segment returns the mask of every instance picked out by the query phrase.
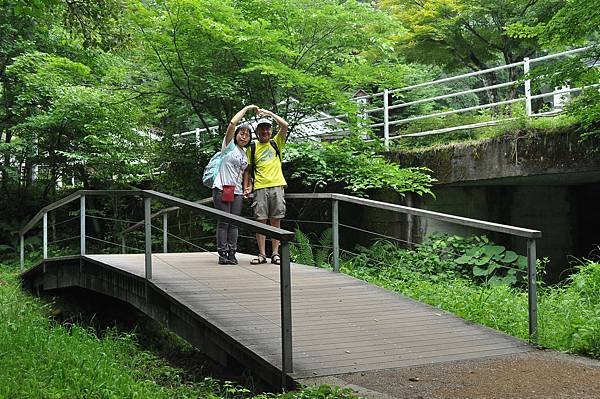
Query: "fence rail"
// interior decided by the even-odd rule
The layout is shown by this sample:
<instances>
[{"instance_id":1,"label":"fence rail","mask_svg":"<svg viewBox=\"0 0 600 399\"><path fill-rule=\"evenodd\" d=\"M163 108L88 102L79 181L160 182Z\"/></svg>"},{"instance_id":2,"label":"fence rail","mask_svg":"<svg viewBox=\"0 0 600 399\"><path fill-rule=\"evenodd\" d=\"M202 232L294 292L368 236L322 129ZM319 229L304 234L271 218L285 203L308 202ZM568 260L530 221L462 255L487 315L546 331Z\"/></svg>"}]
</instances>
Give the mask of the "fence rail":
<instances>
[{"instance_id":1,"label":"fence rail","mask_svg":"<svg viewBox=\"0 0 600 399\"><path fill-rule=\"evenodd\" d=\"M390 140L396 140L405 137L420 137L462 130L470 130L493 125L515 119L510 117L495 117L491 120L448 127L418 131L406 134L391 135L389 128L412 122L487 109L523 102L526 117L553 116L557 112L534 112L532 101L542 98L566 95L580 91L585 88L557 88L545 93L533 94L531 87L532 81L529 75L533 64L537 64L563 57L579 54L592 49L589 46L534 58L525 58L521 61L463 74L448 77L399 88L386 89L380 92L351 98L358 103L375 100L384 102L379 106L364 105L359 111L364 126L373 129L381 129L385 148L389 149ZM397 118L392 111L408 109L412 106L449 99L454 99L484 92L488 92L511 87L522 90L522 95L515 98L507 98L475 105L447 110L436 110L423 114ZM463 90L453 91L449 93L403 102L399 95L418 89L453 82L464 81L469 78L480 77L494 73L515 68L523 68L519 79ZM317 139L342 137L349 133L348 115L340 114L297 121L291 124L293 129L301 127L309 131L315 124L327 122L326 132L309 134L308 137ZM190 132L181 133L180 137L194 134L198 143L200 133L207 129L197 129ZM210 131L216 131L217 127L211 127Z\"/></svg>"}]
</instances>

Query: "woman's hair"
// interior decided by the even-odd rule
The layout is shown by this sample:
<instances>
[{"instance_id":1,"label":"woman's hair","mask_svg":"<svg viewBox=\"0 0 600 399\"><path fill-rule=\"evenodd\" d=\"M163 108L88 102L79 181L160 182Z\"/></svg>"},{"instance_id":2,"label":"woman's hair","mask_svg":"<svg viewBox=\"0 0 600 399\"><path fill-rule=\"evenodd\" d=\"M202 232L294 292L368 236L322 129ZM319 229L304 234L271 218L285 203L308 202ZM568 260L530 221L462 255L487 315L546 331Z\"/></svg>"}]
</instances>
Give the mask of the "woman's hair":
<instances>
[{"instance_id":1,"label":"woman's hair","mask_svg":"<svg viewBox=\"0 0 600 399\"><path fill-rule=\"evenodd\" d=\"M239 131L243 129L248 130L250 137L251 140L252 136L252 130L251 125L246 123L242 123L237 126L234 133L234 142L237 146L237 135Z\"/></svg>"}]
</instances>

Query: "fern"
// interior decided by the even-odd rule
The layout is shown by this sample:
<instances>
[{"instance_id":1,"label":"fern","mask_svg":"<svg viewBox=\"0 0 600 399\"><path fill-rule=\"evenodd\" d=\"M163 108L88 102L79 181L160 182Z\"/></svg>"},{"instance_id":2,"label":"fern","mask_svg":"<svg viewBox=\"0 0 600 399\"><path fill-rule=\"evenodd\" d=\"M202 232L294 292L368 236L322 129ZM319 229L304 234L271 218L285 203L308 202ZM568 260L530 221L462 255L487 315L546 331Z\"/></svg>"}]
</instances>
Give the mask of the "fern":
<instances>
[{"instance_id":1,"label":"fern","mask_svg":"<svg viewBox=\"0 0 600 399\"><path fill-rule=\"evenodd\" d=\"M330 267L329 258L332 252L333 234L332 228L328 228L322 232L319 242L320 247L315 251L314 260L315 258L315 265L318 267Z\"/></svg>"},{"instance_id":2,"label":"fern","mask_svg":"<svg viewBox=\"0 0 600 399\"><path fill-rule=\"evenodd\" d=\"M312 266L316 264L315 263L310 241L307 235L297 228L295 231L295 241L290 244L290 255L293 261L294 262Z\"/></svg>"}]
</instances>

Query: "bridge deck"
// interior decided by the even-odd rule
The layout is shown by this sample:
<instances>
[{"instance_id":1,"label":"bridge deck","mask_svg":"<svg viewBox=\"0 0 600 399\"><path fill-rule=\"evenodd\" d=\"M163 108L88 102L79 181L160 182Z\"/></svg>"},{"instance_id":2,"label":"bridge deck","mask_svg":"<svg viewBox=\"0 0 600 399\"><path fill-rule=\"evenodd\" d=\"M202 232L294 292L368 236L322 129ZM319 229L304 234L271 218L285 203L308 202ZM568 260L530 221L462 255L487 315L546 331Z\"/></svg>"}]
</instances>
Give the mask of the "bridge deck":
<instances>
[{"instance_id":1,"label":"bridge deck","mask_svg":"<svg viewBox=\"0 0 600 399\"><path fill-rule=\"evenodd\" d=\"M532 350L525 342L484 327L470 323L443 311L390 292L351 277L326 270L297 264L292 264L292 294L294 378L317 376L418 365L507 354ZM281 364L281 335L278 267L268 264L254 266L249 264L250 256L239 254L240 265L234 266L217 265L214 253L153 254L153 283L175 300L187 307L229 336L278 368ZM144 274L144 255L87 255L94 261L140 276Z\"/></svg>"}]
</instances>

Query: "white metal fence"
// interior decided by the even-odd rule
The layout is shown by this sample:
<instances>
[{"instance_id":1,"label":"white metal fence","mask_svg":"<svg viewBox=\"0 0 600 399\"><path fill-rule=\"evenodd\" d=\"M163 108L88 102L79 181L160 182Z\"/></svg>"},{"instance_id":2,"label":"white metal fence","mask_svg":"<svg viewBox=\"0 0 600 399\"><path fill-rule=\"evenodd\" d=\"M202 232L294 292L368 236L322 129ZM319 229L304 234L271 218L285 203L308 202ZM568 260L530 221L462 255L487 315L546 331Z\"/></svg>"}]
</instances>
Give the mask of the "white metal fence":
<instances>
[{"instance_id":1,"label":"white metal fence","mask_svg":"<svg viewBox=\"0 0 600 399\"><path fill-rule=\"evenodd\" d=\"M395 135L390 134L391 128L408 124L412 122L487 109L495 109L502 106L518 103L524 103L524 112L527 117L553 115L560 111L561 107L555 107L549 112L537 112L532 105L534 100L552 98L553 103L564 102L561 97L580 91L584 88L555 88L543 93L533 94L529 75L532 65L563 57L580 53L590 49L590 47L584 47L536 58L526 58L522 61L475 72L454 76L417 84L397 89L387 89L381 92L352 99L367 105L359 111L363 116L365 121L364 126L379 130L387 150L391 140L409 137L417 137L490 126L516 118L507 113L499 113L484 121L434 129L427 129L404 134L397 127ZM465 81L470 78L486 75L514 68L522 68L521 78L500 83L464 90L451 91L450 93L403 102L402 94L422 88L432 87L446 83L461 81ZM447 109L434 109L430 112L405 116L398 110L405 110L420 104L433 103L441 100L454 99L479 93L514 87L517 97L490 102L483 102L479 99L478 104L459 108ZM320 136L332 137L341 136L348 133L348 127L338 121L347 119L347 115L338 115L325 118L321 118L303 122L303 126L315 123L321 123L329 120L337 122L330 124L331 131ZM381 106L371 106L377 102L382 103Z\"/></svg>"}]
</instances>

